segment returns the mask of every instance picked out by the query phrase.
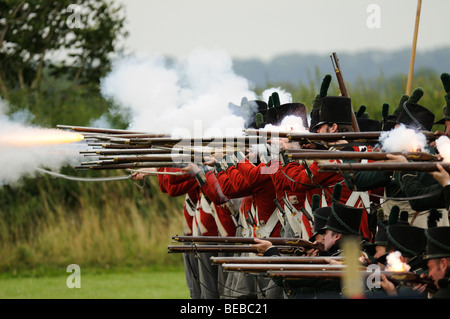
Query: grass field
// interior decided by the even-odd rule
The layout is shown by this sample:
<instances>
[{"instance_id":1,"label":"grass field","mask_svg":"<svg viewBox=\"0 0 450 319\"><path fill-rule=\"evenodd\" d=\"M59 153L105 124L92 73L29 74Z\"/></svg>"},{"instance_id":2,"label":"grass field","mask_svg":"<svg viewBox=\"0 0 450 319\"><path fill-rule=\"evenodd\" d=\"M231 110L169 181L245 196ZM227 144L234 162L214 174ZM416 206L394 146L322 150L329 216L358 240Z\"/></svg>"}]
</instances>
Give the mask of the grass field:
<instances>
[{"instance_id":1,"label":"grass field","mask_svg":"<svg viewBox=\"0 0 450 319\"><path fill-rule=\"evenodd\" d=\"M17 276L10 274L1 274L0 279L0 299L189 299L189 292L185 284L184 269L179 267L166 269L156 268L151 268L135 270L131 269L111 270L85 269L81 267L80 278L80 288L68 288L66 281L71 274L62 269L61 274L51 272L50 276L37 276L25 275Z\"/></svg>"}]
</instances>

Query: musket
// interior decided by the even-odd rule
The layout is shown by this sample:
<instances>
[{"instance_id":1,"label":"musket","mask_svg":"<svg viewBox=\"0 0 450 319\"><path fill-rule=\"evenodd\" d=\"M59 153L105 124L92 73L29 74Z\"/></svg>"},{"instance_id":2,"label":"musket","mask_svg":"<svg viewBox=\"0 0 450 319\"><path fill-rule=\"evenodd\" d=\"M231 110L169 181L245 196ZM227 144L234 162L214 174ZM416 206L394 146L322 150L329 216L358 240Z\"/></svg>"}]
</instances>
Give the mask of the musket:
<instances>
[{"instance_id":1,"label":"musket","mask_svg":"<svg viewBox=\"0 0 450 319\"><path fill-rule=\"evenodd\" d=\"M323 172L350 171L384 171L388 172L399 171L415 171L426 172L437 171L438 169L435 164L439 163L446 170L450 172L450 163L438 162L383 162L379 163L373 162L371 163L342 163L318 164L319 170Z\"/></svg>"},{"instance_id":2,"label":"musket","mask_svg":"<svg viewBox=\"0 0 450 319\"><path fill-rule=\"evenodd\" d=\"M119 169L142 168L149 168L172 167L184 167L189 163L183 162L139 162L119 164L107 164L99 165L94 163L91 164L87 163L82 166L76 166L75 169L80 170L96 170Z\"/></svg>"},{"instance_id":3,"label":"musket","mask_svg":"<svg viewBox=\"0 0 450 319\"><path fill-rule=\"evenodd\" d=\"M121 134L110 134L94 135L96 134L89 135L89 138L93 138L105 140L108 140L116 138L121 138L125 139L130 138L155 138L170 137L170 135L153 133L154 134L148 133L123 133Z\"/></svg>"},{"instance_id":4,"label":"musket","mask_svg":"<svg viewBox=\"0 0 450 319\"><path fill-rule=\"evenodd\" d=\"M109 140L115 143L123 144L138 145L173 145L177 144L182 145L231 145L242 144L246 145L251 144L261 144L266 142L266 139L262 137L248 136L243 136L239 137L214 137L208 138L204 137L194 138L177 138L167 137L145 138L119 138Z\"/></svg>"},{"instance_id":5,"label":"musket","mask_svg":"<svg viewBox=\"0 0 450 319\"><path fill-rule=\"evenodd\" d=\"M242 131L249 136L261 136L270 138L273 137L278 137L282 138L283 137L287 137L289 133L290 134L294 133L295 132L287 131L271 131L259 129L246 129Z\"/></svg>"},{"instance_id":6,"label":"musket","mask_svg":"<svg viewBox=\"0 0 450 319\"><path fill-rule=\"evenodd\" d=\"M330 56L335 72L339 87L342 96L347 97L349 97L348 93L343 77L342 72L337 54L336 52L333 52L331 56ZM356 133L360 131L359 127L353 107L352 108L352 125L353 129Z\"/></svg>"},{"instance_id":7,"label":"musket","mask_svg":"<svg viewBox=\"0 0 450 319\"><path fill-rule=\"evenodd\" d=\"M168 253L191 253L214 252L222 252L243 253L247 252L252 253L258 253L258 249L250 245L237 245L239 244L234 245L222 244L224 245L216 244L218 245L210 244L212 245L198 244L193 243L190 245L168 245ZM285 254L294 254L298 252L303 248L298 246L282 245L274 245L280 253Z\"/></svg>"},{"instance_id":8,"label":"musket","mask_svg":"<svg viewBox=\"0 0 450 319\"><path fill-rule=\"evenodd\" d=\"M80 151L80 154L84 154L85 156L112 155L130 155L153 154L168 154L172 153L172 149L147 148L142 148L144 149L126 149L106 150L100 149L85 151Z\"/></svg>"},{"instance_id":9,"label":"musket","mask_svg":"<svg viewBox=\"0 0 450 319\"><path fill-rule=\"evenodd\" d=\"M342 271L346 269L347 265L327 264L278 264L267 263L269 264L221 264L222 268L227 271L238 271L256 273L275 271L338 271ZM361 270L364 270L365 267L361 266Z\"/></svg>"},{"instance_id":10,"label":"musket","mask_svg":"<svg viewBox=\"0 0 450 319\"><path fill-rule=\"evenodd\" d=\"M121 163L146 162L192 162L200 160L201 163L202 159L202 154L195 155L197 154L190 155L184 154L152 154L154 155L140 156L127 156L107 158L99 158L99 160L110 161L104 164Z\"/></svg>"},{"instance_id":11,"label":"musket","mask_svg":"<svg viewBox=\"0 0 450 319\"><path fill-rule=\"evenodd\" d=\"M254 237L231 237L209 236L173 236L172 239L177 242L205 243L233 244L257 244ZM270 241L274 245L286 245L290 246L301 247L305 249L318 249L319 251L323 251L323 244L319 243L315 244L309 241L299 238L267 237L269 238L260 238L263 240Z\"/></svg>"},{"instance_id":12,"label":"musket","mask_svg":"<svg viewBox=\"0 0 450 319\"><path fill-rule=\"evenodd\" d=\"M73 130L73 131L91 133L112 134L147 134L143 132L135 132L127 130L114 129L98 128L82 126L61 125L57 125L57 128Z\"/></svg>"},{"instance_id":13,"label":"musket","mask_svg":"<svg viewBox=\"0 0 450 319\"><path fill-rule=\"evenodd\" d=\"M277 264L329 264L330 260L340 262L341 262L345 259L343 257L339 257L331 256L327 257L317 256L270 256L266 257L262 256L251 257L243 256L232 256L228 257L211 257L210 259L213 264L235 263L244 264L268 264L272 263Z\"/></svg>"},{"instance_id":14,"label":"musket","mask_svg":"<svg viewBox=\"0 0 450 319\"><path fill-rule=\"evenodd\" d=\"M316 160L327 159L331 160L338 159L352 159L359 160L366 159L376 161L385 160L389 160L388 155L401 155L405 156L408 160L415 161L440 161L440 158L437 156L429 153L423 152L364 152L342 151L320 151L310 152L306 151L300 152L295 152L291 153L288 151L286 151L287 156L291 159L297 160L302 159L309 160Z\"/></svg>"},{"instance_id":15,"label":"musket","mask_svg":"<svg viewBox=\"0 0 450 319\"><path fill-rule=\"evenodd\" d=\"M88 143L88 146L96 146L100 147L99 149L144 149L149 149L149 146L145 145L131 145L125 144L105 143Z\"/></svg>"},{"instance_id":16,"label":"musket","mask_svg":"<svg viewBox=\"0 0 450 319\"><path fill-rule=\"evenodd\" d=\"M142 170L126 169L128 172L137 173L141 173L147 175L176 175L174 176L180 175L184 175L188 173L181 171L170 172L172 171L146 171Z\"/></svg>"},{"instance_id":17,"label":"musket","mask_svg":"<svg viewBox=\"0 0 450 319\"><path fill-rule=\"evenodd\" d=\"M291 141L305 142L314 141L336 141L341 140L364 141L379 141L380 135L387 132L375 131L367 131L365 132L348 132L326 133L291 133L287 134L287 138ZM425 135L427 139L432 140L436 139L436 135L434 133L427 131L421 131L417 133L421 133Z\"/></svg>"},{"instance_id":18,"label":"musket","mask_svg":"<svg viewBox=\"0 0 450 319\"><path fill-rule=\"evenodd\" d=\"M279 270L275 271L268 271L267 273L270 277L280 279L289 280L312 279L326 279L331 280L342 279L345 271L321 270L322 271L300 270ZM385 275L387 279L395 283L404 282L402 283L422 284L426 284L429 291L437 291L434 281L428 277L421 278L420 275L413 272L401 272L385 271L373 272L368 270L360 272L361 278L367 278L368 276Z\"/></svg>"}]
</instances>

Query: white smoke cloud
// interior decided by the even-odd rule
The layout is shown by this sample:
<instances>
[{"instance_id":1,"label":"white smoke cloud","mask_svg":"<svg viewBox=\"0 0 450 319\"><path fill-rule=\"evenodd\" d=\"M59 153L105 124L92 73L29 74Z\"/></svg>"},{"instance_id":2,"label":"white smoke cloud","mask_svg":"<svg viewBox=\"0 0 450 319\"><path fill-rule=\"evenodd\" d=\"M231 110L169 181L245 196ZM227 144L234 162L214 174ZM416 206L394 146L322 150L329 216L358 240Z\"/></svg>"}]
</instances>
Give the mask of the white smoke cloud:
<instances>
[{"instance_id":1,"label":"white smoke cloud","mask_svg":"<svg viewBox=\"0 0 450 319\"><path fill-rule=\"evenodd\" d=\"M231 58L221 51L214 50L210 51L199 49L194 51L184 60L170 65L162 56L146 57L132 56L119 59L113 63L112 72L101 81L101 92L104 97L112 100L118 105L128 110L132 118L129 130L177 135L202 136L209 130L222 134L241 135L245 120L241 117L234 115L228 107L229 102L239 105L243 97L252 100L257 98L256 94L250 90L248 80L233 73Z\"/></svg>"},{"instance_id":2,"label":"white smoke cloud","mask_svg":"<svg viewBox=\"0 0 450 319\"><path fill-rule=\"evenodd\" d=\"M286 132L305 133L309 131L303 126L303 122L302 118L299 117L294 115L289 115L285 117L284 117L280 124L281 125L266 124L263 130L267 131L278 132Z\"/></svg>"},{"instance_id":3,"label":"white smoke cloud","mask_svg":"<svg viewBox=\"0 0 450 319\"><path fill-rule=\"evenodd\" d=\"M45 167L54 170L58 169L65 165L75 165L79 164L80 159L78 154L82 144L77 143L73 144L66 144L44 145L38 143L34 145L25 145L28 136L31 140L44 133L54 135L56 130L30 126L23 121L33 118L29 113L23 111L10 117L5 115L8 108L7 103L0 99L0 186L9 184L12 185L19 183L22 177L35 177L38 173L35 167Z\"/></svg>"},{"instance_id":4,"label":"white smoke cloud","mask_svg":"<svg viewBox=\"0 0 450 319\"><path fill-rule=\"evenodd\" d=\"M380 135L380 142L382 150L388 152L399 152L404 151L411 152L420 150L425 152L426 142L426 136L423 134L407 128L403 125L402 125L389 131L383 132Z\"/></svg>"},{"instance_id":5,"label":"white smoke cloud","mask_svg":"<svg viewBox=\"0 0 450 319\"><path fill-rule=\"evenodd\" d=\"M276 88L273 88L267 89L262 92L261 96L264 101L268 101L270 96L274 93L278 93L279 98L280 100L280 104L283 104L292 103L292 94L279 87Z\"/></svg>"},{"instance_id":6,"label":"white smoke cloud","mask_svg":"<svg viewBox=\"0 0 450 319\"><path fill-rule=\"evenodd\" d=\"M440 136L436 141L436 147L439 153L446 162L450 161L450 138L446 137L448 136L442 135L444 136Z\"/></svg>"}]
</instances>

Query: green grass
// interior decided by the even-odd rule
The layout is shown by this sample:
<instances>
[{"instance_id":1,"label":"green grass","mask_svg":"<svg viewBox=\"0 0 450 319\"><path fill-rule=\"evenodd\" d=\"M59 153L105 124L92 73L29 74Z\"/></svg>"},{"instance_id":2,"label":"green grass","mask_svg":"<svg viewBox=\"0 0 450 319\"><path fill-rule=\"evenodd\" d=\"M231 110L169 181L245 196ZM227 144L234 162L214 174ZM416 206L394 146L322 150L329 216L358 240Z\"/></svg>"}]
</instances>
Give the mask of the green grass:
<instances>
[{"instance_id":1,"label":"green grass","mask_svg":"<svg viewBox=\"0 0 450 319\"><path fill-rule=\"evenodd\" d=\"M81 288L68 288L66 282L71 273L66 273L66 268L62 269L60 273L51 272L48 276L40 276L2 274L0 278L0 299L189 299L189 292L186 285L184 274L184 269L179 267L162 269L154 267L136 270L132 269L112 269L108 270L88 269L81 267Z\"/></svg>"}]
</instances>

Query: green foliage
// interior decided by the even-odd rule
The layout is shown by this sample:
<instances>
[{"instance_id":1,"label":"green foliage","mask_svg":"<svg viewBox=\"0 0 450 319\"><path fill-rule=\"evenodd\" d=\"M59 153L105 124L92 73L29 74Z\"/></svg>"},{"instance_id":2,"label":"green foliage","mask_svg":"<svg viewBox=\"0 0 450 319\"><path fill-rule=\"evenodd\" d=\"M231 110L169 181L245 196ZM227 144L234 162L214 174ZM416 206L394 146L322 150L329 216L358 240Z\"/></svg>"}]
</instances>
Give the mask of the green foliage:
<instances>
[{"instance_id":1,"label":"green foliage","mask_svg":"<svg viewBox=\"0 0 450 319\"><path fill-rule=\"evenodd\" d=\"M44 70L49 70L59 78L62 74L71 81L73 87L82 84L98 83L101 77L109 71L111 54L118 52L118 41L122 38L127 36L127 32L123 30L124 18L121 12L122 8L107 0L90 0L86 1L76 0L51 1L47 0L35 0L31 1L2 1L0 5L0 12L4 13L5 18L0 20L0 93L4 98L8 98L13 90L33 90L41 88ZM59 55L65 56L63 59L54 57Z\"/></svg>"}]
</instances>

